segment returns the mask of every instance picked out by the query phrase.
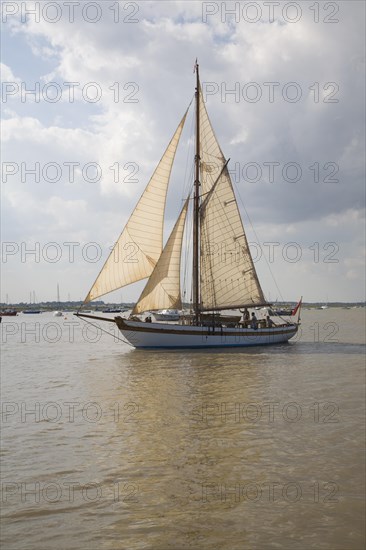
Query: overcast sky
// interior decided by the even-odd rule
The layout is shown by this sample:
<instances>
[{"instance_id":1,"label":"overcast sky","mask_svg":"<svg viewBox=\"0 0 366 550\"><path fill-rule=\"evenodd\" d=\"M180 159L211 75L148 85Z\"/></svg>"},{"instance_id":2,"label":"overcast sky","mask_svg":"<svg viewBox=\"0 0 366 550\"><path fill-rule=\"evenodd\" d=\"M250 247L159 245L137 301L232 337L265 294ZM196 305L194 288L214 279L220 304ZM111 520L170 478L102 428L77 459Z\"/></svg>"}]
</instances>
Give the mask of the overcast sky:
<instances>
[{"instance_id":1,"label":"overcast sky","mask_svg":"<svg viewBox=\"0 0 366 550\"><path fill-rule=\"evenodd\" d=\"M364 2L192 2L188 1L98 2L3 2L2 7L2 236L3 244L1 301L28 301L33 290L37 300L55 300L58 282L62 301L84 299L194 94L193 64L198 56L202 84L213 126L229 165L264 294L270 299L317 301L364 301L364 183L365 115ZM189 178L190 166L186 167L193 118L189 115L172 179L166 214L167 231L174 225ZM136 300L142 287L142 282L111 295L111 299Z\"/></svg>"}]
</instances>

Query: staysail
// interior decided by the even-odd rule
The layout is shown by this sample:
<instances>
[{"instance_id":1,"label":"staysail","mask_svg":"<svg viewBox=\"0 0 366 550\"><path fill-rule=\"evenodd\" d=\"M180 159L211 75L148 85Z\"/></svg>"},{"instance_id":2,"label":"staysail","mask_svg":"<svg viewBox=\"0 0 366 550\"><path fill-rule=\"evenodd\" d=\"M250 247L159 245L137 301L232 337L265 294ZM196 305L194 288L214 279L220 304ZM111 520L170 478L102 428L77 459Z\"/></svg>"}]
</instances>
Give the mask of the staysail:
<instances>
[{"instance_id":1,"label":"staysail","mask_svg":"<svg viewBox=\"0 0 366 550\"><path fill-rule=\"evenodd\" d=\"M87 296L83 303L85 303L110 292L150 276L161 254L163 246L163 227L166 196L172 167L176 151L185 121L187 113L186 111L167 148L140 199Z\"/></svg>"},{"instance_id":2,"label":"staysail","mask_svg":"<svg viewBox=\"0 0 366 550\"><path fill-rule=\"evenodd\" d=\"M185 222L189 199L187 199L160 257L141 295L131 314L137 314L146 311L152 311L162 309L181 309L182 305L180 287L180 277L181 257L182 241Z\"/></svg>"},{"instance_id":3,"label":"staysail","mask_svg":"<svg viewBox=\"0 0 366 550\"><path fill-rule=\"evenodd\" d=\"M201 310L224 309L236 308L245 305L258 305L266 303L256 272L250 252L227 166L209 119L200 89L199 99L200 129L201 189L202 201L200 211L200 234L201 238L200 257L200 264Z\"/></svg>"}]
</instances>

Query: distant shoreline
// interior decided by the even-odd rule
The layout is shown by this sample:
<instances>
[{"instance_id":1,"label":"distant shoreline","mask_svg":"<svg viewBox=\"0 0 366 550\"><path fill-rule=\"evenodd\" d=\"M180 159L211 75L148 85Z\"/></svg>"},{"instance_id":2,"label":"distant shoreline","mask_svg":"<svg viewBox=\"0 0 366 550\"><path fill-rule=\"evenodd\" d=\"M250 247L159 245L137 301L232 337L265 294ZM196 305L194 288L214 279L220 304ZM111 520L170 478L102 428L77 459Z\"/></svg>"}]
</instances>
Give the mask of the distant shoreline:
<instances>
[{"instance_id":1,"label":"distant shoreline","mask_svg":"<svg viewBox=\"0 0 366 550\"><path fill-rule=\"evenodd\" d=\"M0 303L0 311L14 310L18 312L33 310L40 310L41 312L54 311L74 311L80 308L84 304L81 302L73 302L41 302L32 304L26 303L12 303L10 304ZM125 310L134 308L134 303L112 303L99 301L91 303L85 305L84 310L101 311L106 308L111 309L118 309ZM328 308L346 307L366 307L366 302L327 302L326 304ZM303 302L302 307L305 309L315 309L325 305L325 302ZM293 308L297 302L287 301L289 302L277 302L271 306L274 308ZM183 304L183 309L187 309L191 306L188 304Z\"/></svg>"}]
</instances>

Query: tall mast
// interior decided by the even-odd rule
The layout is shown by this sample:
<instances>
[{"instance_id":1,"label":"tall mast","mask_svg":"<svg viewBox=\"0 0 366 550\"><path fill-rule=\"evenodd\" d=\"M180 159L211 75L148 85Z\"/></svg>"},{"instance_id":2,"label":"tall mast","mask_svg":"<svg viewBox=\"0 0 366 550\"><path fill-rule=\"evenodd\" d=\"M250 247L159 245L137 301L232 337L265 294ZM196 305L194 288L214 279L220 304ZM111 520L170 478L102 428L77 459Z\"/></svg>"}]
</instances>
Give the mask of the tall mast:
<instances>
[{"instance_id":1,"label":"tall mast","mask_svg":"<svg viewBox=\"0 0 366 550\"><path fill-rule=\"evenodd\" d=\"M195 94L196 104L196 141L195 164L194 198L193 230L193 308L195 316L195 321L197 325L199 321L199 307L200 303L199 296L199 205L200 183L200 144L199 137L200 133L199 122L199 89L200 85L199 80L199 66L196 59L195 69L196 73L196 90Z\"/></svg>"}]
</instances>

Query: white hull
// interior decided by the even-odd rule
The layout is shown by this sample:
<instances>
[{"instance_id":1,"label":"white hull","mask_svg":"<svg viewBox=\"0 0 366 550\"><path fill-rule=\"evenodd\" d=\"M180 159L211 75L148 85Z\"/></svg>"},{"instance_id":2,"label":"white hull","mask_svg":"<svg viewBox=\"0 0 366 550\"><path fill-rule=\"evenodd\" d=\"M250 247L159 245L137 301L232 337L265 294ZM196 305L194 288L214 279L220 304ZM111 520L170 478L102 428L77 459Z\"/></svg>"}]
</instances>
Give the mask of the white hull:
<instances>
[{"instance_id":1,"label":"white hull","mask_svg":"<svg viewBox=\"0 0 366 550\"><path fill-rule=\"evenodd\" d=\"M149 323L125 320L116 316L115 321L124 337L136 348L183 348L190 349L194 348L235 347L244 347L285 343L297 333L298 325L292 324L270 328L260 328L256 330L244 328L214 328L158 323Z\"/></svg>"}]
</instances>

